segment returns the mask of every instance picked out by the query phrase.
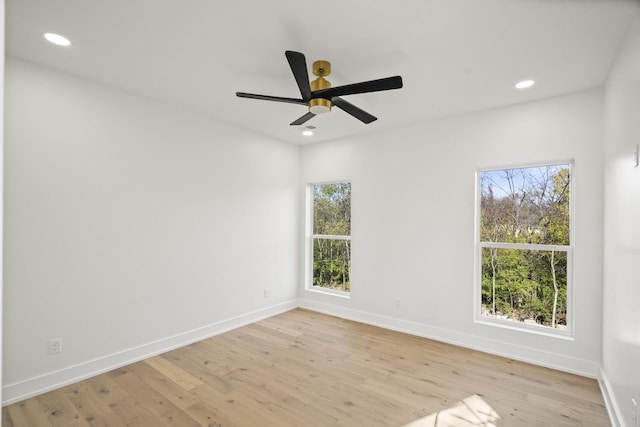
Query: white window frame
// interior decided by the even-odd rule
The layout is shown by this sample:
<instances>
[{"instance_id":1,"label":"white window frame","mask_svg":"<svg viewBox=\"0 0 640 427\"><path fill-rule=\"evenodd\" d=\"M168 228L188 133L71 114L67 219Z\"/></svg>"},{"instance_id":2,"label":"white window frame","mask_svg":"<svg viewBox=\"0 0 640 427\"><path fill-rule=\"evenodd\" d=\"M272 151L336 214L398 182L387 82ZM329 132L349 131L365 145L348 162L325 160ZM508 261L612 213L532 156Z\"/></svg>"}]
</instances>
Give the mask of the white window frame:
<instances>
[{"instance_id":1,"label":"white window frame","mask_svg":"<svg viewBox=\"0 0 640 427\"><path fill-rule=\"evenodd\" d=\"M475 254L474 277L474 322L480 324L570 340L574 340L574 295L573 270L574 266L573 257L575 242L575 185L576 177L574 160L567 160L563 161L555 161L482 168L477 169L475 176L475 195L476 199L475 218ZM570 245L531 244L498 242L484 242L480 241L481 201L481 172L550 166L556 165L570 165L570 199L569 208L570 212L569 225ZM553 250L566 252L567 260L567 329L561 330L545 326L528 324L515 321L482 316L482 248L513 249L531 250L538 251Z\"/></svg>"},{"instance_id":2,"label":"white window frame","mask_svg":"<svg viewBox=\"0 0 640 427\"><path fill-rule=\"evenodd\" d=\"M346 179L333 181L308 183L306 189L305 237L305 289L309 291L350 299L351 292L333 289L324 288L313 284L313 245L316 238L339 240L346 240L351 241L351 236L337 235L325 235L313 233L314 215L314 186L319 185L327 185L341 183L347 183L351 184L351 190L353 193L353 186L351 181Z\"/></svg>"}]
</instances>

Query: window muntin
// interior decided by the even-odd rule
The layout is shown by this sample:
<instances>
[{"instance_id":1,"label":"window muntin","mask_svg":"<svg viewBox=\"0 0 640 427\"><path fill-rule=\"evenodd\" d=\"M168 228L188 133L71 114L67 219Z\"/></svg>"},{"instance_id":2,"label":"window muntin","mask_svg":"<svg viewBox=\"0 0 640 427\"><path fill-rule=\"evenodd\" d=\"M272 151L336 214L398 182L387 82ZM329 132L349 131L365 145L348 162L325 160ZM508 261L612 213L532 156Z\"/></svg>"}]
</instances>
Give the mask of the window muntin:
<instances>
[{"instance_id":1,"label":"window muntin","mask_svg":"<svg viewBox=\"0 0 640 427\"><path fill-rule=\"evenodd\" d=\"M479 271L477 319L556 333L567 334L570 329L570 303L572 248L571 228L572 212L571 190L572 165L568 163L555 164L509 169L479 171L478 247Z\"/></svg>"},{"instance_id":2,"label":"window muntin","mask_svg":"<svg viewBox=\"0 0 640 427\"><path fill-rule=\"evenodd\" d=\"M309 188L311 193L311 222L312 226L310 244L311 263L308 273L308 282L312 288L348 293L350 289L351 251L351 182L335 182L331 183L312 184Z\"/></svg>"}]
</instances>

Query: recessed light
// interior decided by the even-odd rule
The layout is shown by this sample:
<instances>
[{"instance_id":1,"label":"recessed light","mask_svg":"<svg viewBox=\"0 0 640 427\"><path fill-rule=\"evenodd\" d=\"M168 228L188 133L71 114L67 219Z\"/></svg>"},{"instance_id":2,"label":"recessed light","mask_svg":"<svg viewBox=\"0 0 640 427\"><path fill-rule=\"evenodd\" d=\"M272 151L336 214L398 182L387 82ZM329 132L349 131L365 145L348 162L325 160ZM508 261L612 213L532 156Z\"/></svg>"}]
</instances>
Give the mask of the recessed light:
<instances>
[{"instance_id":1,"label":"recessed light","mask_svg":"<svg viewBox=\"0 0 640 427\"><path fill-rule=\"evenodd\" d=\"M307 136L311 136L313 135L313 131L309 129L304 129L306 130L302 131L302 135Z\"/></svg>"},{"instance_id":2,"label":"recessed light","mask_svg":"<svg viewBox=\"0 0 640 427\"><path fill-rule=\"evenodd\" d=\"M61 35L55 33L45 32L44 34L43 32L43 37L48 41L53 44L61 46L69 46L71 45L71 41L67 38Z\"/></svg>"},{"instance_id":3,"label":"recessed light","mask_svg":"<svg viewBox=\"0 0 640 427\"><path fill-rule=\"evenodd\" d=\"M533 80L525 80L517 83L515 86L518 89L523 89L531 87L535 84L535 81Z\"/></svg>"}]
</instances>

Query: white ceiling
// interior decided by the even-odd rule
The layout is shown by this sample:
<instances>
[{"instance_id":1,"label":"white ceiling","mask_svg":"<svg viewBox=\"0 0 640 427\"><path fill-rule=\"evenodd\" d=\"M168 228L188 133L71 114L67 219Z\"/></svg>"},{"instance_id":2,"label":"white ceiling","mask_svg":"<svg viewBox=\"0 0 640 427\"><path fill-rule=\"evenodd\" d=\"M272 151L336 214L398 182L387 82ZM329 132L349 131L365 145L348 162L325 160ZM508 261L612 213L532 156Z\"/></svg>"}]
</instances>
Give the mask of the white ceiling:
<instances>
[{"instance_id":1,"label":"white ceiling","mask_svg":"<svg viewBox=\"0 0 640 427\"><path fill-rule=\"evenodd\" d=\"M626 29L638 7L637 0L328 0L311 2L304 0L102 0L6 0L7 54L119 88L164 103L200 113L282 140L298 144L322 141L395 127L443 116L507 105L602 86ZM309 67L314 60L325 59L332 63L331 83L335 86L395 75L403 76L404 89L344 97L380 119L367 126L337 108L327 115L315 117L306 124L318 127L313 137L302 137L301 128L288 125L306 112L305 106L237 98L236 91L300 98L299 92L284 55L286 49L305 53ZM50 45L41 36L46 30L69 36L73 44L68 49ZM535 87L517 92L513 86L516 81L530 78L537 80Z\"/></svg>"}]
</instances>

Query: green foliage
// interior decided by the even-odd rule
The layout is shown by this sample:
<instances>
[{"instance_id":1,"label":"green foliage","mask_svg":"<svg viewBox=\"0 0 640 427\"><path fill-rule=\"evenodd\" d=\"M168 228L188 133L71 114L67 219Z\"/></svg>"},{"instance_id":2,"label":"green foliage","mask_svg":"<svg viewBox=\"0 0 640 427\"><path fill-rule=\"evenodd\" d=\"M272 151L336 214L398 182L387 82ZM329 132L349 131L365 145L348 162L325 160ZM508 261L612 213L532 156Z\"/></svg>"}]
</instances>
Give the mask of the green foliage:
<instances>
[{"instance_id":1,"label":"green foliage","mask_svg":"<svg viewBox=\"0 0 640 427\"><path fill-rule=\"evenodd\" d=\"M322 184L314 185L314 216L313 234L330 235L338 235L349 236L351 232L351 183L334 183L332 184Z\"/></svg>"},{"instance_id":2,"label":"green foliage","mask_svg":"<svg viewBox=\"0 0 640 427\"><path fill-rule=\"evenodd\" d=\"M313 234L325 236L340 236L337 238L315 237L313 243L313 285L337 290L350 291L350 275L351 243L348 238L351 233L351 183L315 184L313 190L314 195Z\"/></svg>"},{"instance_id":3,"label":"green foliage","mask_svg":"<svg viewBox=\"0 0 640 427\"><path fill-rule=\"evenodd\" d=\"M346 291L350 291L350 241L346 240L337 240L314 238L314 245L313 272L313 285L328 288Z\"/></svg>"},{"instance_id":4,"label":"green foliage","mask_svg":"<svg viewBox=\"0 0 640 427\"><path fill-rule=\"evenodd\" d=\"M482 305L494 315L501 315L514 320L532 319L542 325L553 327L567 324L567 252L563 250L541 250L534 247L540 244L568 246L570 241L570 169L568 165L537 167L488 172L481 175L481 202L480 235L483 242L530 244L528 249L482 247Z\"/></svg>"},{"instance_id":5,"label":"green foliage","mask_svg":"<svg viewBox=\"0 0 640 427\"><path fill-rule=\"evenodd\" d=\"M554 290L549 257L550 251L511 249L498 249L493 257L497 262L495 281L496 314L506 315L514 320L533 319L540 324L550 326L552 318L552 311L554 295ZM566 268L567 264L566 253L562 252L555 252L555 267L559 292L556 310L556 324L566 324ZM483 248L482 255L482 303L488 307L493 305L492 295L493 271L491 264L492 253L489 248Z\"/></svg>"}]
</instances>

